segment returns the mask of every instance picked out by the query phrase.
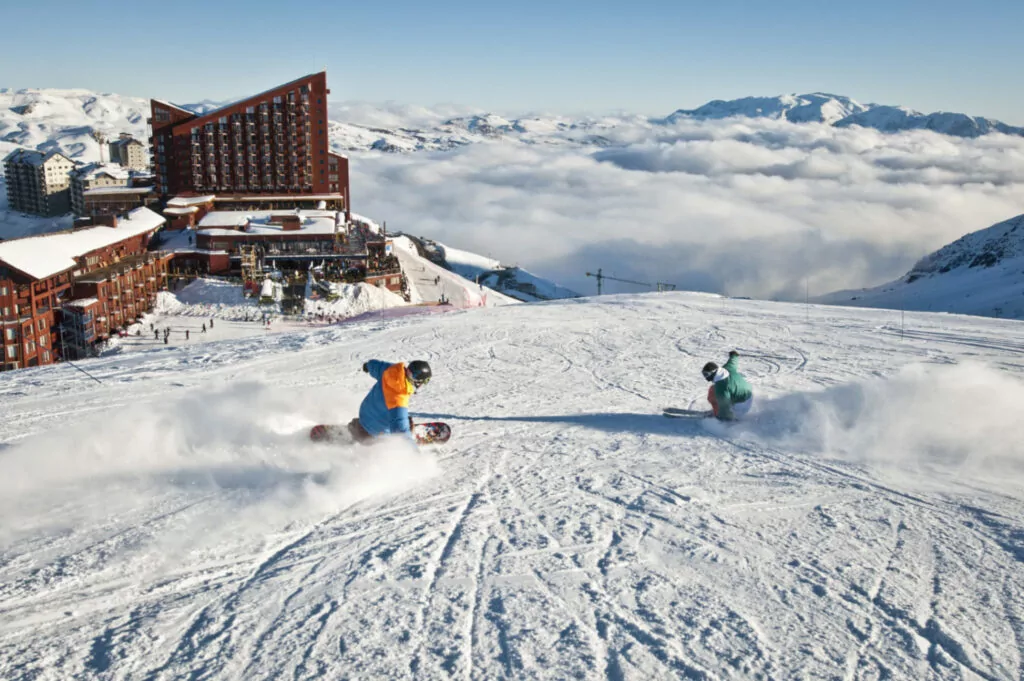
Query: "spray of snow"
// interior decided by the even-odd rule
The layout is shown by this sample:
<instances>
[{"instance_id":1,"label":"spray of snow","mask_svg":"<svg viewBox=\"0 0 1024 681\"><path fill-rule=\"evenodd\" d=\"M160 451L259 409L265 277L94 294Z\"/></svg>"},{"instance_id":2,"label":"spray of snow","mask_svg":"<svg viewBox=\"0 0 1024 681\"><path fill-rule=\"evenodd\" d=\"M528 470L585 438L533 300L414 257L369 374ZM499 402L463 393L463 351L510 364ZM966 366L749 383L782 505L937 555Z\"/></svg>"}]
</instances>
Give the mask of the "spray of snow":
<instances>
[{"instance_id":1,"label":"spray of snow","mask_svg":"<svg viewBox=\"0 0 1024 681\"><path fill-rule=\"evenodd\" d=\"M194 519L160 539L178 551L209 546L225 534L261 537L285 526L322 517L370 498L402 492L437 474L435 458L404 439L389 439L371 446L313 444L308 438L309 428L317 423L346 423L358 410L359 396L334 394L326 390L283 391L258 383L238 383L214 392L194 393L165 404L145 404L86 426L52 431L12 446L0 460L0 514L7 518L28 517L32 507L69 533L91 523L112 523L144 499L166 498L168 506L186 506L199 500L212 501L218 512ZM6 523L0 534L0 547L21 534L16 524Z\"/></svg>"},{"instance_id":2,"label":"spray of snow","mask_svg":"<svg viewBox=\"0 0 1024 681\"><path fill-rule=\"evenodd\" d=\"M1006 480L1024 478L1024 381L983 364L969 363L947 366L911 364L890 378L847 384L816 393L795 393L762 402L749 422L740 424L734 432L751 436L777 446L785 446L859 463L888 464L909 469L925 468L964 476Z\"/></svg>"}]
</instances>

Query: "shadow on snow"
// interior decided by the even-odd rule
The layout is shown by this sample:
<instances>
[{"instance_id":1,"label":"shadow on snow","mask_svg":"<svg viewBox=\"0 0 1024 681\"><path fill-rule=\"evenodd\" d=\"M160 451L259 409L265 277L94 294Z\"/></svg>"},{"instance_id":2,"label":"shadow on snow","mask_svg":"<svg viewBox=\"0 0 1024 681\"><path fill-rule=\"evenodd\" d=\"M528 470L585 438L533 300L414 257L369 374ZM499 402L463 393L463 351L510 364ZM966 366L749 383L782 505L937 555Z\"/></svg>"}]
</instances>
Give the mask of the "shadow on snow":
<instances>
[{"instance_id":1,"label":"shadow on snow","mask_svg":"<svg viewBox=\"0 0 1024 681\"><path fill-rule=\"evenodd\" d=\"M701 426L702 418L667 418L661 414L639 413L590 413L543 416L466 416L444 413L421 413L416 416L421 420L487 421L563 424L607 432L666 435L667 436L692 435L703 430Z\"/></svg>"}]
</instances>

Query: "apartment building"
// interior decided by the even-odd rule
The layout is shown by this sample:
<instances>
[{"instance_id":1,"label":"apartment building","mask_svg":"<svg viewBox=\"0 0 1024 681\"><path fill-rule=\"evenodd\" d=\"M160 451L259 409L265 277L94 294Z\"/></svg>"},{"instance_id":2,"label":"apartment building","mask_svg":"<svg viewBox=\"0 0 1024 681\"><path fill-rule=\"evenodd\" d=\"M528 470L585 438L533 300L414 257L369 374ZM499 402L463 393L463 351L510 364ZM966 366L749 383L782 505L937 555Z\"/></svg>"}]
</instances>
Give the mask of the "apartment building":
<instances>
[{"instance_id":1,"label":"apartment building","mask_svg":"<svg viewBox=\"0 0 1024 681\"><path fill-rule=\"evenodd\" d=\"M131 174L128 169L116 164L91 163L71 171L69 184L71 208L76 216L83 216L87 215L85 204L85 193L90 190L101 188L122 188L129 187L131 183Z\"/></svg>"},{"instance_id":2,"label":"apartment building","mask_svg":"<svg viewBox=\"0 0 1024 681\"><path fill-rule=\"evenodd\" d=\"M123 187L116 186L112 187L98 187L84 191L84 216L95 218L103 216L115 216L124 215L139 207L157 208L158 198L154 187L145 186L141 187L133 186Z\"/></svg>"},{"instance_id":3,"label":"apartment building","mask_svg":"<svg viewBox=\"0 0 1024 681\"><path fill-rule=\"evenodd\" d=\"M110 161L130 170L142 172L148 172L149 166L145 145L141 141L134 139L129 133L121 133L118 140L111 142L108 146L110 157Z\"/></svg>"},{"instance_id":4,"label":"apartment building","mask_svg":"<svg viewBox=\"0 0 1024 681\"><path fill-rule=\"evenodd\" d=\"M164 218L147 208L138 208L122 219L110 218L111 226L101 226L0 242L0 334L2 341L0 371L50 364L62 357L73 359L90 354L97 343L137 318L154 303L157 290L164 285L170 254L152 253L146 250L152 236L165 222Z\"/></svg>"},{"instance_id":5,"label":"apartment building","mask_svg":"<svg viewBox=\"0 0 1024 681\"><path fill-rule=\"evenodd\" d=\"M4 158L4 170L7 187L8 201L10 209L42 216L54 216L66 214L70 209L70 173L76 165L73 161L56 151L46 153L30 149L15 149Z\"/></svg>"},{"instance_id":6,"label":"apartment building","mask_svg":"<svg viewBox=\"0 0 1024 681\"><path fill-rule=\"evenodd\" d=\"M161 100L152 100L150 124L153 132L151 154L158 192L164 196L218 195L274 195L299 198L314 195L343 200L345 212L349 215L349 170L347 157L329 152L328 136L326 71L302 77L249 98L201 115Z\"/></svg>"}]
</instances>

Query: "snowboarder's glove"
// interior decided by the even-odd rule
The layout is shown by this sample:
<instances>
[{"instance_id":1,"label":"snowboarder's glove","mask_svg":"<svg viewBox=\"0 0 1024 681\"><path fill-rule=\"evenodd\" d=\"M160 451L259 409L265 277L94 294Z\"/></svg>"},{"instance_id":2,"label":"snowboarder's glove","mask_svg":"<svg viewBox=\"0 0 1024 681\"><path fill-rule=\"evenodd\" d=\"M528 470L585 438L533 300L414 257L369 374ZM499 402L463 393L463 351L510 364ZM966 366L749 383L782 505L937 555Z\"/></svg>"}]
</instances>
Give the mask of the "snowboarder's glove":
<instances>
[{"instance_id":1,"label":"snowboarder's glove","mask_svg":"<svg viewBox=\"0 0 1024 681\"><path fill-rule=\"evenodd\" d=\"M369 373L368 367L368 363L364 363L362 366L362 371L365 373Z\"/></svg>"}]
</instances>

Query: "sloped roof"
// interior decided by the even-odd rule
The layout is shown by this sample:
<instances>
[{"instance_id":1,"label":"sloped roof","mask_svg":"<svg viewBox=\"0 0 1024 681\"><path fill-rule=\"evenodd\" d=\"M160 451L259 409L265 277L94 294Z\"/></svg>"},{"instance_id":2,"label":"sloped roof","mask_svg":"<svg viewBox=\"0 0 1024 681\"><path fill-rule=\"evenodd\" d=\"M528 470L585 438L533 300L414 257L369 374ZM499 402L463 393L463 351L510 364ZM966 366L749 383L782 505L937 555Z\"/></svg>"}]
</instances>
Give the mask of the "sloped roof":
<instances>
[{"instance_id":1,"label":"sloped roof","mask_svg":"<svg viewBox=\"0 0 1024 681\"><path fill-rule=\"evenodd\" d=\"M144 146L142 142L132 137L128 138L120 139L110 142L110 146L124 146L133 144L141 146Z\"/></svg>"},{"instance_id":2,"label":"sloped roof","mask_svg":"<svg viewBox=\"0 0 1024 681\"><path fill-rule=\"evenodd\" d=\"M171 199L167 203L167 205L173 207L183 207L211 202L216 198L215 195L206 195L204 196L196 196L192 197L182 196L177 196Z\"/></svg>"},{"instance_id":3,"label":"sloped roof","mask_svg":"<svg viewBox=\"0 0 1024 681\"><path fill-rule=\"evenodd\" d=\"M91 163L90 164L80 167L72 171L71 175L84 180L90 180L104 174L108 175L116 179L128 180L131 176L129 170L117 164Z\"/></svg>"},{"instance_id":4,"label":"sloped roof","mask_svg":"<svg viewBox=\"0 0 1024 681\"><path fill-rule=\"evenodd\" d=\"M145 207L140 207L130 212L127 218L120 220L117 227L100 226L73 231L24 238L0 242L0 261L36 279L43 279L77 267L75 259L93 251L154 230L166 222L165 218Z\"/></svg>"},{"instance_id":5,"label":"sloped roof","mask_svg":"<svg viewBox=\"0 0 1024 681\"><path fill-rule=\"evenodd\" d=\"M20 148L12 151L3 159L5 163L9 161L17 163L24 163L36 166L40 166L52 158L58 156L73 164L73 161L57 151L52 151L45 153L37 150L24 148Z\"/></svg>"}]
</instances>

